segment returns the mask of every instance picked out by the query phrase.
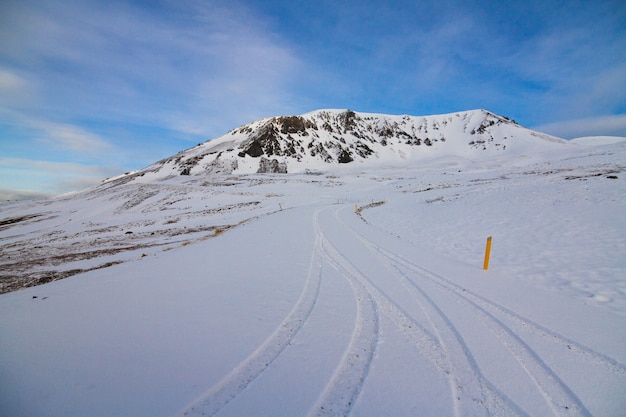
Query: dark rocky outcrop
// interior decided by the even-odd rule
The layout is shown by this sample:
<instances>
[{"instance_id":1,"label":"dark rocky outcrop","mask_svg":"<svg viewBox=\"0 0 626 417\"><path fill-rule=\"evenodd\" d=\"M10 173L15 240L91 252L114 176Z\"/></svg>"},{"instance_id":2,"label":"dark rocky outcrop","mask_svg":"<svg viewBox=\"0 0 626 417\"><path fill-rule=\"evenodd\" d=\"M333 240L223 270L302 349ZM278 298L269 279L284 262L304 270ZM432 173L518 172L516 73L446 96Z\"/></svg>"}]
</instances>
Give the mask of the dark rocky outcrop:
<instances>
[{"instance_id":1,"label":"dark rocky outcrop","mask_svg":"<svg viewBox=\"0 0 626 417\"><path fill-rule=\"evenodd\" d=\"M287 173L287 164L284 162L280 162L276 159L269 159L262 156L259 163L259 167L256 173Z\"/></svg>"},{"instance_id":2,"label":"dark rocky outcrop","mask_svg":"<svg viewBox=\"0 0 626 417\"><path fill-rule=\"evenodd\" d=\"M345 149L341 151L338 156L338 162L341 163L348 163L353 161L351 154Z\"/></svg>"},{"instance_id":3,"label":"dark rocky outcrop","mask_svg":"<svg viewBox=\"0 0 626 417\"><path fill-rule=\"evenodd\" d=\"M306 129L318 129L314 122L303 117L299 116L284 116L282 117L276 117L273 121L282 128L280 128L281 133L286 134L301 134L304 136L308 135Z\"/></svg>"}]
</instances>

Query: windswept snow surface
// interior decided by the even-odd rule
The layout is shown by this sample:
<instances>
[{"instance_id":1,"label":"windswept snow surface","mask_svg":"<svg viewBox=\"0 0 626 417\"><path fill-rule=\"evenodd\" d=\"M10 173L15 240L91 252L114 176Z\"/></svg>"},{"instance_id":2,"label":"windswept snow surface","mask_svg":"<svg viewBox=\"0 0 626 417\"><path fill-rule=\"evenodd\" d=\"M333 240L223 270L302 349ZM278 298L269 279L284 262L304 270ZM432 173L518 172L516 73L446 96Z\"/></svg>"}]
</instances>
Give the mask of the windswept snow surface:
<instances>
[{"instance_id":1,"label":"windswept snow surface","mask_svg":"<svg viewBox=\"0 0 626 417\"><path fill-rule=\"evenodd\" d=\"M5 270L86 270L69 278L0 295L0 415L9 416L431 416L624 416L626 401L626 140L599 145L569 143L544 154L523 154L472 162L460 157L449 157L403 168L392 167L366 171L358 167L317 174L243 175L214 180L190 175L159 181L108 186L45 202L1 205L0 245ZM41 251L62 263L30 266L18 259L24 254L34 260ZM482 270L486 236L494 236L489 271Z\"/></svg>"}]
</instances>

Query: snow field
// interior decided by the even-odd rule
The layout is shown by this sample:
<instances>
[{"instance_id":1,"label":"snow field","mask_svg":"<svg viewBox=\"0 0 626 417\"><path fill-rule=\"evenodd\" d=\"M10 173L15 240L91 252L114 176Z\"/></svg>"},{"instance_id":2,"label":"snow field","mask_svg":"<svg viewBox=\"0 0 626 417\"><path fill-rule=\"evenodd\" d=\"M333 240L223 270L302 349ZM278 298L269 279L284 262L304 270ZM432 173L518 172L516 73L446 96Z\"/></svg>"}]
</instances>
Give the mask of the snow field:
<instances>
[{"instance_id":1,"label":"snow field","mask_svg":"<svg viewBox=\"0 0 626 417\"><path fill-rule=\"evenodd\" d=\"M45 210L49 219L0 230L3 246L32 241L56 230L80 248L99 236L118 239L114 226L133 229L132 237L148 245L122 263L0 296L0 415L95 416L386 415L619 416L626 407L626 282L626 223L625 141L599 146L572 146L565 152L477 162L452 157L400 169L392 166L370 172L358 169L315 175L244 176L205 186L206 179L174 177L162 183L111 187L110 192L57 200L45 206L4 206L2 218ZM486 236L494 236L489 272L481 269ZM173 236L163 233L168 227L182 232ZM215 226L234 225L215 235ZM97 261L75 260L74 266ZM372 201L386 203L367 208Z\"/></svg>"}]
</instances>

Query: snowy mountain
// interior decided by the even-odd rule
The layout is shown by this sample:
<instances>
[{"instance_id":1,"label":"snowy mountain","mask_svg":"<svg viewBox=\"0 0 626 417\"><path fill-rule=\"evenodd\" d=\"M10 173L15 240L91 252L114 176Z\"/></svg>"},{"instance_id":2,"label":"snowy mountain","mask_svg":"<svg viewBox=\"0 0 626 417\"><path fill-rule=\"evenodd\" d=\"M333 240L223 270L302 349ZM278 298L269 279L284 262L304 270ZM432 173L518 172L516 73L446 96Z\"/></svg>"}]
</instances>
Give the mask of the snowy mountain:
<instances>
[{"instance_id":1,"label":"snowy mountain","mask_svg":"<svg viewBox=\"0 0 626 417\"><path fill-rule=\"evenodd\" d=\"M278 117L257 121L138 171L104 181L97 187L43 201L0 202L0 416L385 416L620 416L626 408L626 256L626 139L604 138L564 141L522 128L512 121L481 110L430 117L390 116L327 110L294 117ZM483 270L486 237L493 236L489 269Z\"/></svg>"},{"instance_id":2,"label":"snowy mountain","mask_svg":"<svg viewBox=\"0 0 626 417\"><path fill-rule=\"evenodd\" d=\"M262 119L233 130L224 136L206 142L161 161L133 175L149 175L150 178L161 178L172 175L203 175L215 173L295 173L320 170L325 171L333 164L364 164L369 167L384 164L403 164L413 161L455 155L472 159L492 157L501 153L515 154L533 149L538 152L558 146L563 140L523 128L510 119L482 110L469 111L451 114L420 117L359 113L349 110L321 110L298 116L285 116Z\"/></svg>"}]
</instances>

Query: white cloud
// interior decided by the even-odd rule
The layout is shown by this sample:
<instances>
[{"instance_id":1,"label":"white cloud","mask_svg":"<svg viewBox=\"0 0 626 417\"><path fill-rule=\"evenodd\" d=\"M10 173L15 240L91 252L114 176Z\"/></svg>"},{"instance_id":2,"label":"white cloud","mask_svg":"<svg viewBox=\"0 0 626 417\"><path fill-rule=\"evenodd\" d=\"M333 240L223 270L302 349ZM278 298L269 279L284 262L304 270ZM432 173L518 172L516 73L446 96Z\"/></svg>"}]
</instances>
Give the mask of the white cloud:
<instances>
[{"instance_id":1,"label":"white cloud","mask_svg":"<svg viewBox=\"0 0 626 417\"><path fill-rule=\"evenodd\" d=\"M6 26L0 29L0 45L13 60L38 79L42 98L39 108L32 107L40 114L45 109L47 119L62 121L76 117L122 124L126 123L178 130L183 134L209 136L220 134L240 124L270 114L279 113L295 104L289 92L295 73L303 69L291 47L281 41L264 21L238 2L222 3L186 0L160 3L157 7L119 2L74 2L62 6L43 3L37 8L13 5L9 18L1 20ZM57 132L62 139L72 135L67 132Z\"/></svg>"},{"instance_id":2,"label":"white cloud","mask_svg":"<svg viewBox=\"0 0 626 417\"><path fill-rule=\"evenodd\" d=\"M54 147L75 152L85 153L89 154L111 149L112 147L108 142L96 135L89 132L78 126L68 124L45 121L32 121L30 126L39 130L42 135L41 141L50 144Z\"/></svg>"},{"instance_id":3,"label":"white cloud","mask_svg":"<svg viewBox=\"0 0 626 417\"><path fill-rule=\"evenodd\" d=\"M19 130L27 131L36 138L39 145L48 146L53 150L71 151L79 154L92 155L105 150L112 150L112 145L104 139L80 126L66 123L55 122L37 117L32 115L27 112L10 110L0 106L0 114L5 124L10 125ZM24 144L29 147L34 144L30 141L24 141ZM1 139L6 141L11 139L5 138Z\"/></svg>"},{"instance_id":4,"label":"white cloud","mask_svg":"<svg viewBox=\"0 0 626 417\"><path fill-rule=\"evenodd\" d=\"M7 190L15 190L19 194L48 195L65 193L98 184L105 178L118 174L117 170L96 166L90 166L78 163L58 162L17 158L0 158L0 189Z\"/></svg>"},{"instance_id":5,"label":"white cloud","mask_svg":"<svg viewBox=\"0 0 626 417\"><path fill-rule=\"evenodd\" d=\"M34 191L23 190L7 189L0 188L0 201L8 201L31 200L40 199L50 197L54 194L43 193Z\"/></svg>"},{"instance_id":6,"label":"white cloud","mask_svg":"<svg viewBox=\"0 0 626 417\"><path fill-rule=\"evenodd\" d=\"M626 137L626 114L620 115L612 115L561 121L537 126L533 127L533 129L560 137L570 139L589 136L617 136Z\"/></svg>"},{"instance_id":7,"label":"white cloud","mask_svg":"<svg viewBox=\"0 0 626 417\"><path fill-rule=\"evenodd\" d=\"M623 26L616 26L611 16L591 13L596 6L589 3L589 15L579 12L575 17L569 16L549 21L549 25L542 26L526 38L518 42L518 48L502 57L501 63L513 76L518 78L522 87L520 94L527 118L542 121L565 119L575 119L618 112L626 98L626 63L623 52L626 48L626 39L623 35Z\"/></svg>"},{"instance_id":8,"label":"white cloud","mask_svg":"<svg viewBox=\"0 0 626 417\"><path fill-rule=\"evenodd\" d=\"M10 96L11 99L13 99L17 96L24 93L27 88L28 83L25 79L12 72L5 68L0 67L0 93L5 97Z\"/></svg>"},{"instance_id":9,"label":"white cloud","mask_svg":"<svg viewBox=\"0 0 626 417\"><path fill-rule=\"evenodd\" d=\"M35 95L35 89L32 83L20 73L5 67L0 66L0 114L3 108L13 107L14 108L26 106L33 102Z\"/></svg>"},{"instance_id":10,"label":"white cloud","mask_svg":"<svg viewBox=\"0 0 626 417\"><path fill-rule=\"evenodd\" d=\"M163 108L162 119L170 128L193 134L219 135L239 125L264 116L283 113L295 105L293 98L289 92L297 74L304 68L291 49L277 40L262 22L250 16L245 10L235 6L229 9L209 8L202 2L190 11L194 14L194 22L187 28L175 27L176 37L166 45L174 52L170 61L164 64L165 78L186 92L176 102L179 106ZM179 65L176 60L190 62L191 66L184 69L183 73L178 71ZM181 74L186 80L180 80Z\"/></svg>"}]
</instances>

